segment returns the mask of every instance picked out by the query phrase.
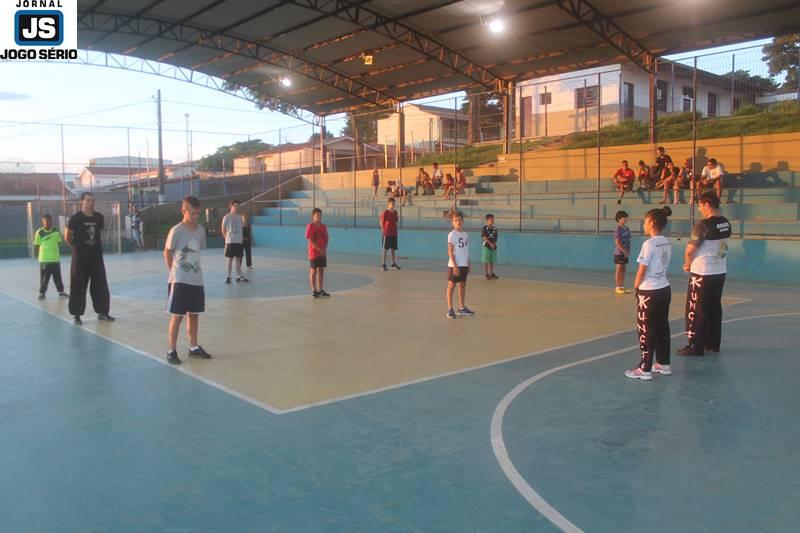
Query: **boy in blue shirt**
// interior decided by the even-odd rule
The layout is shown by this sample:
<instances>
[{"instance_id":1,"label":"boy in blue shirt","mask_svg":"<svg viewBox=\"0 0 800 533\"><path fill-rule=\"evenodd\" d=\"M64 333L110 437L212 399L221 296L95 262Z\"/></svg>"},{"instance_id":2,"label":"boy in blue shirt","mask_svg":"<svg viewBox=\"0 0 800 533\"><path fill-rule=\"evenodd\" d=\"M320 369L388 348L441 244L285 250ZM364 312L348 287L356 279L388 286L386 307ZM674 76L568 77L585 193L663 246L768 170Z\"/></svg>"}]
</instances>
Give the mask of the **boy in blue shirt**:
<instances>
[{"instance_id":1,"label":"boy in blue shirt","mask_svg":"<svg viewBox=\"0 0 800 533\"><path fill-rule=\"evenodd\" d=\"M615 248L613 256L615 265L615 279L616 283L615 294L626 294L631 292L624 288L624 283L626 271L626 265L628 265L631 246L631 233L629 229L626 225L629 217L628 213L624 211L618 211L615 217L617 224L615 231Z\"/></svg>"}]
</instances>

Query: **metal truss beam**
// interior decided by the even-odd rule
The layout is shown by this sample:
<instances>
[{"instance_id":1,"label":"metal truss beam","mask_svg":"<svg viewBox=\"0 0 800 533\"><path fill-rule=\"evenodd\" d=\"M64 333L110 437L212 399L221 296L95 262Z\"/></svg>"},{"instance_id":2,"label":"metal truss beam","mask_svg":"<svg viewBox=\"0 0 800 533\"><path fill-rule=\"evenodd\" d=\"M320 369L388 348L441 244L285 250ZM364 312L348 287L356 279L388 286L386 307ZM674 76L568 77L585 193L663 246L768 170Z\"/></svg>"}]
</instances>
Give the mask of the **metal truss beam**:
<instances>
[{"instance_id":1,"label":"metal truss beam","mask_svg":"<svg viewBox=\"0 0 800 533\"><path fill-rule=\"evenodd\" d=\"M182 24L139 17L124 16L105 13L92 13L79 26L79 31L97 32L110 35L116 33L149 37L160 33L160 39L171 40L219 51L228 55L242 57L267 65L275 66L282 70L308 78L313 81L341 91L354 98L374 106L391 107L396 103L397 99L383 90L377 89L359 80L325 66L268 45L213 31Z\"/></svg>"},{"instance_id":2,"label":"metal truss beam","mask_svg":"<svg viewBox=\"0 0 800 533\"><path fill-rule=\"evenodd\" d=\"M403 16L394 18L381 14L367 7L355 5L352 0L321 1L317 0L290 0L293 4L320 12L368 29L404 45L418 53L471 80L473 84L493 90L502 86L504 82L502 77L462 54L449 48L435 38L417 31L403 22Z\"/></svg>"},{"instance_id":3,"label":"metal truss beam","mask_svg":"<svg viewBox=\"0 0 800 533\"><path fill-rule=\"evenodd\" d=\"M610 18L596 9L588 0L552 0L556 5L616 49L637 66L647 71L653 63L653 54L619 26Z\"/></svg>"}]
</instances>

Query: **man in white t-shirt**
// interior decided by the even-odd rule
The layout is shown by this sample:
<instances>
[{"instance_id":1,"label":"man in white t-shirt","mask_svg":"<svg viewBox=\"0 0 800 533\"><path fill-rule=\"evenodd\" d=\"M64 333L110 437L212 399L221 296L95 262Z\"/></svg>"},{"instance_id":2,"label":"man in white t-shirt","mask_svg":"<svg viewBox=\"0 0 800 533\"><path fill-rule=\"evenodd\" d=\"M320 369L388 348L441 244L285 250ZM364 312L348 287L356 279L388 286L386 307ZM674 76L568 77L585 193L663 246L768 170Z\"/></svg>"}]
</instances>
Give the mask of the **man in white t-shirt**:
<instances>
[{"instance_id":1,"label":"man in white t-shirt","mask_svg":"<svg viewBox=\"0 0 800 533\"><path fill-rule=\"evenodd\" d=\"M439 167L438 162L434 162L433 165L432 177L432 181L434 189L438 189L442 187L444 179L444 174L441 168Z\"/></svg>"},{"instance_id":2,"label":"man in white t-shirt","mask_svg":"<svg viewBox=\"0 0 800 533\"><path fill-rule=\"evenodd\" d=\"M206 248L206 239L205 228L197 223L200 211L200 202L196 197L188 196L183 199L181 208L184 219L169 231L163 253L165 262L169 271L168 280L168 301L166 311L171 314L169 326L169 340L167 360L170 364L177 365L181 364L176 348L178 334L183 318L187 318L187 334L189 338L189 358L210 359L210 355L199 345L198 338L199 314L205 311L204 283L201 262L201 252Z\"/></svg>"},{"instance_id":3,"label":"man in white t-shirt","mask_svg":"<svg viewBox=\"0 0 800 533\"><path fill-rule=\"evenodd\" d=\"M224 255L226 258L226 269L227 275L225 284L231 284L231 279L232 265L235 258L237 275L236 282L248 282L249 280L242 275L242 262L244 251L243 239L244 229L244 220L242 216L238 211L240 204L238 200L231 200L229 204L230 212L223 217L221 228L221 232L225 241L225 246Z\"/></svg>"},{"instance_id":4,"label":"man in white t-shirt","mask_svg":"<svg viewBox=\"0 0 800 533\"><path fill-rule=\"evenodd\" d=\"M701 173L700 188L713 188L717 193L718 197L721 201L721 197L723 188L723 178L725 174L724 168L719 164L715 158L710 158L707 164L703 169Z\"/></svg>"},{"instance_id":5,"label":"man in white t-shirt","mask_svg":"<svg viewBox=\"0 0 800 533\"><path fill-rule=\"evenodd\" d=\"M463 214L459 212L454 212L451 217L452 224L454 229L448 234L448 278L447 297L448 311L446 317L454 320L457 316L474 316L475 313L465 306L466 278L470 272L469 249L468 235L463 230ZM457 312L453 310L452 299L454 289L457 284L459 288L458 296L459 302L459 308Z\"/></svg>"},{"instance_id":6,"label":"man in white t-shirt","mask_svg":"<svg viewBox=\"0 0 800 533\"><path fill-rule=\"evenodd\" d=\"M686 302L686 324L687 346L678 351L678 355L701 356L707 351L719 353L721 342L722 306L721 301L727 270L727 242L731 235L731 222L721 215L719 209L719 199L713 191L707 191L700 197L699 208L704 218L695 225L686 248L683 270L690 273Z\"/></svg>"}]
</instances>

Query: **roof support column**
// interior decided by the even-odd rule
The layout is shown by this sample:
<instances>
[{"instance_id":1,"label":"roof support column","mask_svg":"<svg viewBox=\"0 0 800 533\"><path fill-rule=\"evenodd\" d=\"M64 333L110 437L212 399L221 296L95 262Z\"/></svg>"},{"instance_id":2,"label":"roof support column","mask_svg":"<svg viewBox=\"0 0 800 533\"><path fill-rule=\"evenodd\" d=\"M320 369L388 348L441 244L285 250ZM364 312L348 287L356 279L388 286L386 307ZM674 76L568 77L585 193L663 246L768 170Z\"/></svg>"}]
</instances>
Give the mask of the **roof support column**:
<instances>
[{"instance_id":1,"label":"roof support column","mask_svg":"<svg viewBox=\"0 0 800 533\"><path fill-rule=\"evenodd\" d=\"M320 144L320 174L326 173L326 159L325 136L325 118L323 115L319 120L319 124L320 130L319 134Z\"/></svg>"},{"instance_id":2,"label":"roof support column","mask_svg":"<svg viewBox=\"0 0 800 533\"><path fill-rule=\"evenodd\" d=\"M405 130L405 123L404 112L402 102L397 107L398 118L397 122L398 126L397 134L396 153L396 168L402 168L404 164Z\"/></svg>"},{"instance_id":3,"label":"roof support column","mask_svg":"<svg viewBox=\"0 0 800 533\"><path fill-rule=\"evenodd\" d=\"M506 155L510 153L511 125L511 104L513 100L514 82L509 80L506 90L503 93L502 99L503 105L503 154Z\"/></svg>"},{"instance_id":4,"label":"roof support column","mask_svg":"<svg viewBox=\"0 0 800 533\"><path fill-rule=\"evenodd\" d=\"M653 144L657 144L656 120L657 122L656 103L656 78L657 74L656 69L656 62L654 56L648 53L645 59L648 74L649 86L649 142Z\"/></svg>"}]
</instances>

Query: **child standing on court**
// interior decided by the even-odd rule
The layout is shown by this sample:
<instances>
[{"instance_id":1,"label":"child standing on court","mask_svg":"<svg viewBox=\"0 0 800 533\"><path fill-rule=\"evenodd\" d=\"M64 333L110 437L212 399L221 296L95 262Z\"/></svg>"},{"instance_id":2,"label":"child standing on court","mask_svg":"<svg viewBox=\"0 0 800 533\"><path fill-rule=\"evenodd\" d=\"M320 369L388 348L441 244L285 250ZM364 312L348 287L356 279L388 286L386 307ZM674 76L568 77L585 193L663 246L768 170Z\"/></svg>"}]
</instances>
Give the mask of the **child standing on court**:
<instances>
[{"instance_id":1,"label":"child standing on court","mask_svg":"<svg viewBox=\"0 0 800 533\"><path fill-rule=\"evenodd\" d=\"M497 259L497 249L498 231L494 223L494 214L487 214L485 217L486 225L483 227L481 236L483 241L481 252L481 261L484 263L485 275L486 280L500 279L494 272L494 265Z\"/></svg>"},{"instance_id":2,"label":"child standing on court","mask_svg":"<svg viewBox=\"0 0 800 533\"><path fill-rule=\"evenodd\" d=\"M671 242L661 234L672 211L666 206L660 209L654 209L647 212L644 222L644 233L650 237L643 245L637 260L639 266L634 283L637 303L637 332L641 353L639 365L633 369L625 371L625 377L647 381L652 379L652 373L671 375L670 358L670 340L669 309L671 298L671 287L666 275L671 256ZM654 353L657 362L653 363Z\"/></svg>"},{"instance_id":3,"label":"child standing on court","mask_svg":"<svg viewBox=\"0 0 800 533\"><path fill-rule=\"evenodd\" d=\"M64 286L62 281L60 265L60 246L63 241L60 231L52 227L52 216L46 213L42 218L42 227L35 232L34 241L33 243L37 254L40 267L40 287L38 299L40 300L44 299L51 275L58 294L62 297L70 296L64 292Z\"/></svg>"},{"instance_id":4,"label":"child standing on court","mask_svg":"<svg viewBox=\"0 0 800 533\"><path fill-rule=\"evenodd\" d=\"M188 196L182 200L181 210L183 217L181 222L174 226L168 233L163 254L166 265L169 271L168 280L168 299L166 311L171 314L168 332L168 350L166 358L169 364L177 365L181 364L176 348L179 329L184 317L188 318L186 330L190 348L188 354L189 358L210 359L212 356L206 352L198 342L199 314L203 312L205 307L204 286L201 262L201 252L206 248L206 237L205 228L197 222L200 212L200 202L196 197Z\"/></svg>"},{"instance_id":5,"label":"child standing on court","mask_svg":"<svg viewBox=\"0 0 800 533\"><path fill-rule=\"evenodd\" d=\"M626 271L626 267L629 262L630 249L631 243L631 233L626 224L629 217L628 213L624 211L618 211L615 217L617 224L615 231L615 248L613 256L615 267L615 278L616 284L615 293L619 295L629 293L631 291L624 288L624 283Z\"/></svg>"},{"instance_id":6,"label":"child standing on court","mask_svg":"<svg viewBox=\"0 0 800 533\"><path fill-rule=\"evenodd\" d=\"M474 316L475 313L465 306L465 297L467 276L470 272L469 251L468 235L463 230L463 214L457 211L452 213L451 218L453 229L448 236L448 284L446 293L448 309L447 318L455 320L456 314L452 305L453 290L458 286L458 292L459 308L457 312L458 316Z\"/></svg>"},{"instance_id":7,"label":"child standing on court","mask_svg":"<svg viewBox=\"0 0 800 533\"><path fill-rule=\"evenodd\" d=\"M327 297L331 296L323 289L324 281L324 270L327 266L327 250L329 238L326 225L321 222L322 214L322 210L315 207L312 211L312 221L307 227L305 236L308 242L308 252L310 264L309 280L312 291L312 298Z\"/></svg>"},{"instance_id":8,"label":"child standing on court","mask_svg":"<svg viewBox=\"0 0 800 533\"><path fill-rule=\"evenodd\" d=\"M382 231L383 243L381 271L388 271L386 261L387 251L391 249L391 258L392 262L391 267L394 270L401 270L396 261L396 251L398 248L398 215L395 209L395 198L389 198L387 202L387 209L380 214L380 224Z\"/></svg>"},{"instance_id":9,"label":"child standing on court","mask_svg":"<svg viewBox=\"0 0 800 533\"><path fill-rule=\"evenodd\" d=\"M225 283L230 285L231 277L232 265L235 259L237 276L236 282L246 282L250 281L242 274L242 260L244 251L243 236L244 220L242 216L238 211L240 204L238 200L232 200L229 202L230 212L223 217L221 227L221 232L224 238L225 245L224 254L226 258L226 271L227 275Z\"/></svg>"}]
</instances>

